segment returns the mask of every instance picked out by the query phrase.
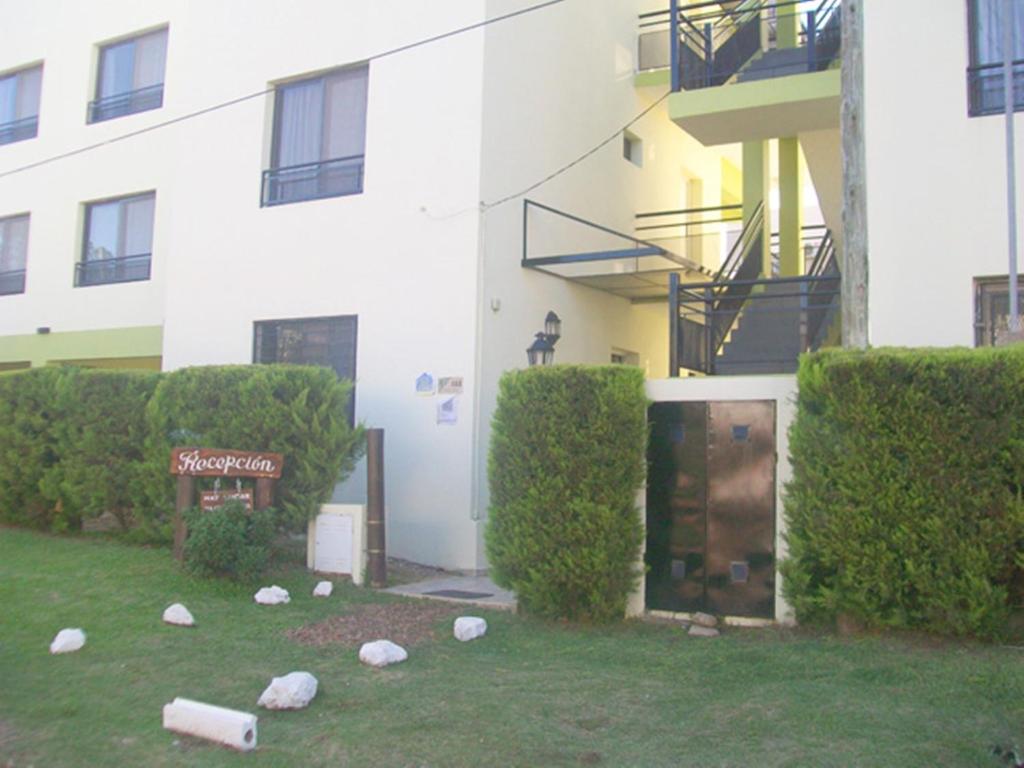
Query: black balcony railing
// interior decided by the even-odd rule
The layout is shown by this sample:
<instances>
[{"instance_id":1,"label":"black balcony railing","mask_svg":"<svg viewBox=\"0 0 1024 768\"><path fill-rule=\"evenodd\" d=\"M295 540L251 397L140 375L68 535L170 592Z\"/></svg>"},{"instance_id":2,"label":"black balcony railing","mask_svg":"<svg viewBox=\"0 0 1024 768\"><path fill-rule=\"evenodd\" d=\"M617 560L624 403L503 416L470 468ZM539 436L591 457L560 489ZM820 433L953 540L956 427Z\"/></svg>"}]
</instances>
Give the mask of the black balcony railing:
<instances>
[{"instance_id":1,"label":"black balcony railing","mask_svg":"<svg viewBox=\"0 0 1024 768\"><path fill-rule=\"evenodd\" d=\"M28 139L33 138L37 135L38 123L38 115L11 122L0 124L0 145L6 144Z\"/></svg>"},{"instance_id":2,"label":"black balcony railing","mask_svg":"<svg viewBox=\"0 0 1024 768\"><path fill-rule=\"evenodd\" d=\"M11 271L0 272L0 295L24 294L26 270L13 270Z\"/></svg>"},{"instance_id":3,"label":"black balcony railing","mask_svg":"<svg viewBox=\"0 0 1024 768\"><path fill-rule=\"evenodd\" d=\"M139 112L160 108L163 102L163 93L164 87L162 83L122 94L114 95L91 101L88 106L87 122L92 123L99 122Z\"/></svg>"},{"instance_id":4,"label":"black balcony railing","mask_svg":"<svg viewBox=\"0 0 1024 768\"><path fill-rule=\"evenodd\" d=\"M76 266L75 285L79 287L148 280L150 278L151 254L147 253L118 258L98 259L80 262Z\"/></svg>"},{"instance_id":5,"label":"black balcony railing","mask_svg":"<svg viewBox=\"0 0 1024 768\"><path fill-rule=\"evenodd\" d=\"M997 114L1005 111L1004 88L1004 72L1002 63L971 66L967 69L969 105L969 115L974 116ZM1024 60L1016 60L1012 63L1013 71L1014 111L1024 110Z\"/></svg>"},{"instance_id":6,"label":"black balcony railing","mask_svg":"<svg viewBox=\"0 0 1024 768\"><path fill-rule=\"evenodd\" d=\"M265 170L262 177L261 192L261 206L270 206L308 200L348 195L361 193L363 188L364 155L352 156Z\"/></svg>"}]
</instances>

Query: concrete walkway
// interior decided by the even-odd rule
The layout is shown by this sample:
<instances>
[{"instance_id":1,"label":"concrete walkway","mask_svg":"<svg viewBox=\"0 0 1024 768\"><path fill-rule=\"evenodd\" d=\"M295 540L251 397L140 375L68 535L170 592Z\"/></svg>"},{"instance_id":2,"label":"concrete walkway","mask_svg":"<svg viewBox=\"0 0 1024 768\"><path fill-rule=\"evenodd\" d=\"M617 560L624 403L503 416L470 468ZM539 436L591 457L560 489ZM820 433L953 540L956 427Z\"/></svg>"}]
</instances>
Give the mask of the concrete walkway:
<instances>
[{"instance_id":1,"label":"concrete walkway","mask_svg":"<svg viewBox=\"0 0 1024 768\"><path fill-rule=\"evenodd\" d=\"M439 600L504 610L516 611L516 600L513 593L499 588L488 578L483 576L466 576L451 575L408 584L401 585L382 590L387 593L411 597Z\"/></svg>"}]
</instances>

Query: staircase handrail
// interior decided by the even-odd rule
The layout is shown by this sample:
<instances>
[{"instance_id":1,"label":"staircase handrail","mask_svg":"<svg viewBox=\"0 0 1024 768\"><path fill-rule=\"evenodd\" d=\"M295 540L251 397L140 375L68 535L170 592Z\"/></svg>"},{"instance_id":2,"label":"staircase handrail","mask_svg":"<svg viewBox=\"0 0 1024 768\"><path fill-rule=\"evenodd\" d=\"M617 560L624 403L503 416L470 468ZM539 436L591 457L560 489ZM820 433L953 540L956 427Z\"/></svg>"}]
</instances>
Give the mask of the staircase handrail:
<instances>
[{"instance_id":1,"label":"staircase handrail","mask_svg":"<svg viewBox=\"0 0 1024 768\"><path fill-rule=\"evenodd\" d=\"M752 235L764 224L764 201L760 201L750 217L745 223L738 239L715 275L714 282L719 283L731 279L742 262L754 238Z\"/></svg>"}]
</instances>

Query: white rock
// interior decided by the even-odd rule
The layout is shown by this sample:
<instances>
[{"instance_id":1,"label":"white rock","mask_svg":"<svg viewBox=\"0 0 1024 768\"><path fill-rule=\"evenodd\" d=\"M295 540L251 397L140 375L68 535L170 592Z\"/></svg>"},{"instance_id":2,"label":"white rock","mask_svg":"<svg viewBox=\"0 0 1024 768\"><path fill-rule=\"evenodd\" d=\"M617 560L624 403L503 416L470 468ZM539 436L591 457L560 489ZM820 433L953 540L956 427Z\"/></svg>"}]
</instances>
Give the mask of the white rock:
<instances>
[{"instance_id":1,"label":"white rock","mask_svg":"<svg viewBox=\"0 0 1024 768\"><path fill-rule=\"evenodd\" d=\"M470 641L485 635L487 630L487 624L484 618L465 616L456 619L454 623L454 634L455 638L463 642Z\"/></svg>"},{"instance_id":2,"label":"white rock","mask_svg":"<svg viewBox=\"0 0 1024 768\"><path fill-rule=\"evenodd\" d=\"M361 662L378 668L406 660L408 655L405 649L387 640L379 640L363 644L359 652L359 658Z\"/></svg>"},{"instance_id":3,"label":"white rock","mask_svg":"<svg viewBox=\"0 0 1024 768\"><path fill-rule=\"evenodd\" d=\"M719 631L713 628L705 627L695 624L690 626L688 633L690 636L697 637L719 637Z\"/></svg>"},{"instance_id":4,"label":"white rock","mask_svg":"<svg viewBox=\"0 0 1024 768\"><path fill-rule=\"evenodd\" d=\"M274 677L269 685L258 699L258 705L268 709L278 710L285 709L299 709L307 707L316 694L318 685L317 679L309 673L300 671L291 673L282 677Z\"/></svg>"},{"instance_id":5,"label":"white rock","mask_svg":"<svg viewBox=\"0 0 1024 768\"><path fill-rule=\"evenodd\" d=\"M333 590L333 583L329 581L320 581L313 590L313 596L320 597L327 597L331 595Z\"/></svg>"},{"instance_id":6,"label":"white rock","mask_svg":"<svg viewBox=\"0 0 1024 768\"><path fill-rule=\"evenodd\" d=\"M168 607L163 613L162 620L166 623L173 625L189 627L195 626L195 622L193 616L185 606L179 603L175 603Z\"/></svg>"},{"instance_id":7,"label":"white rock","mask_svg":"<svg viewBox=\"0 0 1024 768\"><path fill-rule=\"evenodd\" d=\"M59 631L50 645L50 654L56 654L67 653L76 651L82 648L86 641L86 636L82 629L76 628L66 628Z\"/></svg>"},{"instance_id":8,"label":"white rock","mask_svg":"<svg viewBox=\"0 0 1024 768\"><path fill-rule=\"evenodd\" d=\"M718 619L713 615L701 612L699 612L692 615L691 620L692 624L704 627L711 628L717 627Z\"/></svg>"},{"instance_id":9,"label":"white rock","mask_svg":"<svg viewBox=\"0 0 1024 768\"><path fill-rule=\"evenodd\" d=\"M265 587L260 589L254 596L255 601L260 604L271 605L286 603L290 602L290 596L288 591L276 585L269 587Z\"/></svg>"}]
</instances>

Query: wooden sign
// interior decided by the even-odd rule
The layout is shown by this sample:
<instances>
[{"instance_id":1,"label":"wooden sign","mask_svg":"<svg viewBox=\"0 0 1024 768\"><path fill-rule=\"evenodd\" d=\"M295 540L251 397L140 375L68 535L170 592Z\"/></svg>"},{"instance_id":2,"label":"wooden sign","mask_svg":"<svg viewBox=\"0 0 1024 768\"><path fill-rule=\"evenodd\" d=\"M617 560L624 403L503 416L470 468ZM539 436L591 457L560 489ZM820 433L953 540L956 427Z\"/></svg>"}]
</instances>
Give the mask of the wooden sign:
<instances>
[{"instance_id":1,"label":"wooden sign","mask_svg":"<svg viewBox=\"0 0 1024 768\"><path fill-rule=\"evenodd\" d=\"M254 508L260 510L266 509L273 504L274 481L281 477L284 460L283 455L277 453L186 447L176 447L171 452L170 473L177 476L177 485L174 524L174 557L182 560L187 531L183 512L195 504L195 477L256 477L255 500L251 491L210 491L201 493L200 508L207 512L216 509L232 498L241 498L250 511Z\"/></svg>"},{"instance_id":2,"label":"wooden sign","mask_svg":"<svg viewBox=\"0 0 1024 768\"><path fill-rule=\"evenodd\" d=\"M207 512L213 511L222 507L229 501L236 500L241 501L245 507L247 511L251 512L254 508L252 491L246 489L239 491L224 491L212 490L200 492L200 507L202 511Z\"/></svg>"},{"instance_id":3,"label":"wooden sign","mask_svg":"<svg viewBox=\"0 0 1024 768\"><path fill-rule=\"evenodd\" d=\"M282 454L202 448L188 448L180 447L172 449L170 471L174 475L217 477L249 477L277 479L281 477L284 459Z\"/></svg>"}]
</instances>

